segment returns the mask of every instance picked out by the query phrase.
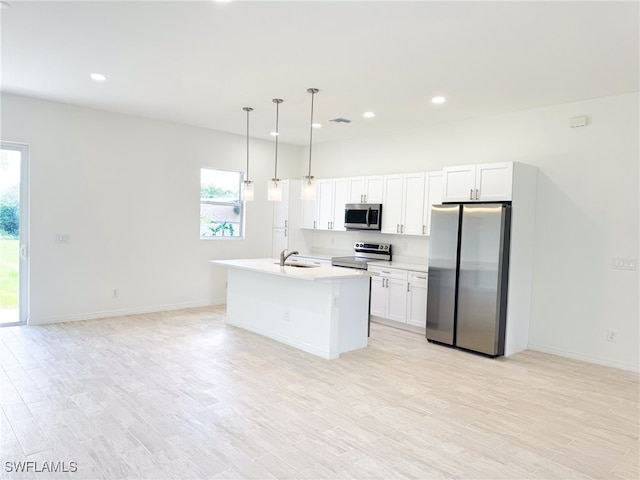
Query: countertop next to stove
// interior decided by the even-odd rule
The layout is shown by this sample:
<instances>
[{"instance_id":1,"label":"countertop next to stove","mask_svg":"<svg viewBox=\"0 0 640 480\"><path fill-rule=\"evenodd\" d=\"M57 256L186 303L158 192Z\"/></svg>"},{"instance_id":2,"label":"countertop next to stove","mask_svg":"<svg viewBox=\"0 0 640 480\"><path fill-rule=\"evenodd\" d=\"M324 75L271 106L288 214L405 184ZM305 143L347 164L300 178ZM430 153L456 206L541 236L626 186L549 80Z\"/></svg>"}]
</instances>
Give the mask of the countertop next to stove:
<instances>
[{"instance_id":1,"label":"countertop next to stove","mask_svg":"<svg viewBox=\"0 0 640 480\"><path fill-rule=\"evenodd\" d=\"M428 264L410 263L395 261L371 261L367 263L370 266L382 266L404 270L414 271L421 272L428 272Z\"/></svg>"}]
</instances>

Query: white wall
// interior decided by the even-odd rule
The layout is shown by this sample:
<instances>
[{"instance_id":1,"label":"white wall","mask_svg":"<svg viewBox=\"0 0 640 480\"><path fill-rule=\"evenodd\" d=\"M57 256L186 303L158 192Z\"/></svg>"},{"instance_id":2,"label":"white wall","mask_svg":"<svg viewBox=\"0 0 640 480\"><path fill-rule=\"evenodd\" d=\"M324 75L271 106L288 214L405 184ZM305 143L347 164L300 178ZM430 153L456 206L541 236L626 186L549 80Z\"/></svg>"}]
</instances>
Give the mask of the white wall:
<instances>
[{"instance_id":1,"label":"white wall","mask_svg":"<svg viewBox=\"0 0 640 480\"><path fill-rule=\"evenodd\" d=\"M244 171L246 162L246 137L197 128L4 94L2 98L2 140L30 144L31 231L30 236L30 320L32 324L210 304L225 301L225 271L208 263L212 259L271 256L272 204L266 200L266 183L273 173L273 143L255 140L251 141L250 178L256 182L256 202L248 203L246 240L199 240L199 175L201 166ZM283 178L297 176L299 148L282 145L279 151L279 172ZM55 233L69 233L69 245L55 245ZM120 298L110 298L113 288L120 289Z\"/></svg>"},{"instance_id":2,"label":"white wall","mask_svg":"<svg viewBox=\"0 0 640 480\"><path fill-rule=\"evenodd\" d=\"M639 94L629 94L506 114L497 116L400 131L393 134L331 144L314 144L313 173L318 178L371 174L438 170L445 166L505 161L519 161L537 166L539 170L537 187L532 319L530 331L530 348L634 370L639 370L639 333L638 271L612 270L613 257L639 258ZM377 235L377 239L397 245L396 253L412 255L427 245L426 241L400 236ZM350 243L344 239L355 236L349 232L339 240L338 233L313 233L313 247L320 250ZM569 129L569 117L588 114L591 124L585 128ZM616 344L606 341L607 329L616 330L618 339ZM301 154L301 173L305 170L307 159Z\"/></svg>"}]
</instances>

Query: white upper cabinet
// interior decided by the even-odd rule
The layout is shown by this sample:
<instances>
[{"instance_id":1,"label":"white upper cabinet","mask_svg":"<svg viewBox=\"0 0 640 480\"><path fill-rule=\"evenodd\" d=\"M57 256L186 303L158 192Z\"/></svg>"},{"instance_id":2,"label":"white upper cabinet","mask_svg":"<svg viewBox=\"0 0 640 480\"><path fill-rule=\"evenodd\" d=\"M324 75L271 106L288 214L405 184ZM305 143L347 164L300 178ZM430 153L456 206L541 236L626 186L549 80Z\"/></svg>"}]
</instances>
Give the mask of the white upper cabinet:
<instances>
[{"instance_id":1,"label":"white upper cabinet","mask_svg":"<svg viewBox=\"0 0 640 480\"><path fill-rule=\"evenodd\" d=\"M450 202L466 202L474 200L475 192L475 181L476 165L465 165L467 166L446 167L442 170L444 175L443 182L443 191L442 193L443 201Z\"/></svg>"},{"instance_id":2,"label":"white upper cabinet","mask_svg":"<svg viewBox=\"0 0 640 480\"><path fill-rule=\"evenodd\" d=\"M279 254L283 249L294 248L303 248L304 242L300 228L301 212L300 210L302 206L300 199L300 180L289 179L285 179L280 181L279 188L282 188L282 200L278 202L273 202L272 254L273 258L278 258Z\"/></svg>"},{"instance_id":3,"label":"white upper cabinet","mask_svg":"<svg viewBox=\"0 0 640 480\"><path fill-rule=\"evenodd\" d=\"M273 202L273 228L281 228L283 229L288 227L290 205L289 198L289 180L282 180L279 184L279 186L282 190L282 200L278 202Z\"/></svg>"},{"instance_id":4,"label":"white upper cabinet","mask_svg":"<svg viewBox=\"0 0 640 480\"><path fill-rule=\"evenodd\" d=\"M317 186L317 204L318 212L317 219L318 219L316 228L319 229L327 230L331 228L331 223L333 220L333 179L323 179L317 181L316 188Z\"/></svg>"},{"instance_id":5,"label":"white upper cabinet","mask_svg":"<svg viewBox=\"0 0 640 480\"><path fill-rule=\"evenodd\" d=\"M442 200L446 202L500 201L510 201L512 197L513 163L509 162L460 166L444 168Z\"/></svg>"},{"instance_id":6,"label":"white upper cabinet","mask_svg":"<svg viewBox=\"0 0 640 480\"><path fill-rule=\"evenodd\" d=\"M482 164L476 165L476 188L478 189L477 196L477 201L508 201L512 200L513 171L513 162L507 162L505 163Z\"/></svg>"},{"instance_id":7,"label":"white upper cabinet","mask_svg":"<svg viewBox=\"0 0 640 480\"><path fill-rule=\"evenodd\" d=\"M348 202L349 188L349 183L347 178L340 178L338 179L334 179L333 184L333 217L331 229L341 231L346 230L344 225L345 213L345 206Z\"/></svg>"},{"instance_id":8,"label":"white upper cabinet","mask_svg":"<svg viewBox=\"0 0 640 480\"><path fill-rule=\"evenodd\" d=\"M318 204L317 200L302 200L301 215L301 228L306 229L315 229L318 224Z\"/></svg>"},{"instance_id":9,"label":"white upper cabinet","mask_svg":"<svg viewBox=\"0 0 640 480\"><path fill-rule=\"evenodd\" d=\"M347 179L349 185L348 188L348 195L349 203L383 203L383 182L384 176L379 176L352 177Z\"/></svg>"},{"instance_id":10,"label":"white upper cabinet","mask_svg":"<svg viewBox=\"0 0 640 480\"><path fill-rule=\"evenodd\" d=\"M384 177L380 175L381 176L369 176L365 177L365 185L366 189L365 194L365 203L372 203L379 204L383 203Z\"/></svg>"},{"instance_id":11,"label":"white upper cabinet","mask_svg":"<svg viewBox=\"0 0 640 480\"><path fill-rule=\"evenodd\" d=\"M425 173L413 173L404 175L403 202L403 212L402 233L412 235L420 235L424 234L424 211L425 205L424 201L425 197Z\"/></svg>"},{"instance_id":12,"label":"white upper cabinet","mask_svg":"<svg viewBox=\"0 0 640 480\"><path fill-rule=\"evenodd\" d=\"M317 180L316 184L317 192L315 201L302 201L302 228L322 230L345 230L344 223L344 217L345 205L348 199L349 182L347 178L340 178L336 179L325 179Z\"/></svg>"},{"instance_id":13,"label":"white upper cabinet","mask_svg":"<svg viewBox=\"0 0 640 480\"><path fill-rule=\"evenodd\" d=\"M384 178L384 195L382 203L382 220L381 233L402 233L401 229L403 221L403 186L404 176L399 174L397 175L386 175Z\"/></svg>"},{"instance_id":14,"label":"white upper cabinet","mask_svg":"<svg viewBox=\"0 0 640 480\"><path fill-rule=\"evenodd\" d=\"M399 175L385 175L384 180L384 191L381 233L392 233L416 235L423 235L424 229L425 172Z\"/></svg>"},{"instance_id":15,"label":"white upper cabinet","mask_svg":"<svg viewBox=\"0 0 640 480\"><path fill-rule=\"evenodd\" d=\"M431 207L442 203L442 196L443 172L430 172L426 174L425 180L423 222L423 235L430 235L431 211Z\"/></svg>"},{"instance_id":16,"label":"white upper cabinet","mask_svg":"<svg viewBox=\"0 0 640 480\"><path fill-rule=\"evenodd\" d=\"M366 188L365 177L353 177L348 179L349 188L348 186L349 191L348 195L349 203L364 203L364 200L366 192Z\"/></svg>"}]
</instances>

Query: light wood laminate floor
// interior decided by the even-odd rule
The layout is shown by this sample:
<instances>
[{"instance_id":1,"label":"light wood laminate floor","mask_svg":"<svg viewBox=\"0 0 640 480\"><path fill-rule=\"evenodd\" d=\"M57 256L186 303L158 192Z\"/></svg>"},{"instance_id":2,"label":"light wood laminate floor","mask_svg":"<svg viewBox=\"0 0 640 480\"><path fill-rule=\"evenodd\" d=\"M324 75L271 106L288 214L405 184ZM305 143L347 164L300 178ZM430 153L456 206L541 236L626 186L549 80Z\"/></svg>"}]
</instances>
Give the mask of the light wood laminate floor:
<instances>
[{"instance_id":1,"label":"light wood laminate floor","mask_svg":"<svg viewBox=\"0 0 640 480\"><path fill-rule=\"evenodd\" d=\"M423 336L372 323L370 346L328 361L225 324L224 306L33 327L0 328L1 478L200 478L223 479L441 478L506 479L638 478L639 387L637 374L530 351L504 359L494 360L426 343ZM77 473L35 474L6 473L6 463L20 460L77 462Z\"/></svg>"}]
</instances>

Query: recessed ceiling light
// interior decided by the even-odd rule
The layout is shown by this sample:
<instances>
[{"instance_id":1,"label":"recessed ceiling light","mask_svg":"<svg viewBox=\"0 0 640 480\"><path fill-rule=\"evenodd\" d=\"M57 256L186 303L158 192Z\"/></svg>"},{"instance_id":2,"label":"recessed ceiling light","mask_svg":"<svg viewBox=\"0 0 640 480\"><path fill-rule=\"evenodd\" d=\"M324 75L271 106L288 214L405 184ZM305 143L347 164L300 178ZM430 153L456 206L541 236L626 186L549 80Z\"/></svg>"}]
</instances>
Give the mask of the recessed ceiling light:
<instances>
[{"instance_id":1,"label":"recessed ceiling light","mask_svg":"<svg viewBox=\"0 0 640 480\"><path fill-rule=\"evenodd\" d=\"M90 74L90 76L91 79L98 82L102 82L106 80L106 76L103 75L98 73L94 73Z\"/></svg>"},{"instance_id":2,"label":"recessed ceiling light","mask_svg":"<svg viewBox=\"0 0 640 480\"><path fill-rule=\"evenodd\" d=\"M270 135L273 136L279 136L279 132L272 131L271 133L270 131Z\"/></svg>"},{"instance_id":3,"label":"recessed ceiling light","mask_svg":"<svg viewBox=\"0 0 640 480\"><path fill-rule=\"evenodd\" d=\"M373 112L369 111L368 112L364 112L363 115L364 118L373 118L377 115Z\"/></svg>"},{"instance_id":4,"label":"recessed ceiling light","mask_svg":"<svg viewBox=\"0 0 640 480\"><path fill-rule=\"evenodd\" d=\"M321 128L322 126L321 124L317 123L313 123L311 126L314 128Z\"/></svg>"},{"instance_id":5,"label":"recessed ceiling light","mask_svg":"<svg viewBox=\"0 0 640 480\"><path fill-rule=\"evenodd\" d=\"M446 98L442 96L435 96L437 97L433 97L431 101L435 104L442 104L446 102Z\"/></svg>"},{"instance_id":6,"label":"recessed ceiling light","mask_svg":"<svg viewBox=\"0 0 640 480\"><path fill-rule=\"evenodd\" d=\"M0 9L7 9L11 7L11 4L7 2L3 1L0 1Z\"/></svg>"}]
</instances>

